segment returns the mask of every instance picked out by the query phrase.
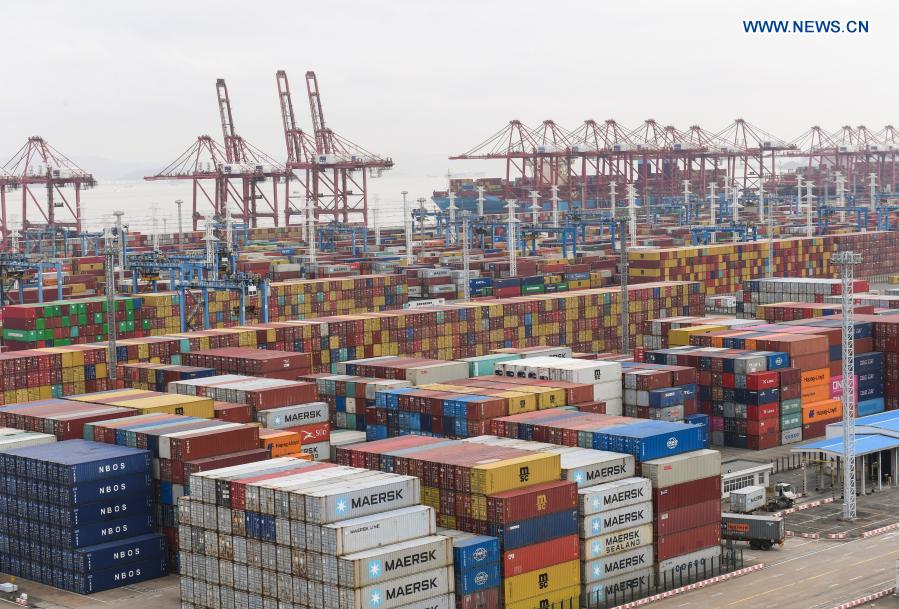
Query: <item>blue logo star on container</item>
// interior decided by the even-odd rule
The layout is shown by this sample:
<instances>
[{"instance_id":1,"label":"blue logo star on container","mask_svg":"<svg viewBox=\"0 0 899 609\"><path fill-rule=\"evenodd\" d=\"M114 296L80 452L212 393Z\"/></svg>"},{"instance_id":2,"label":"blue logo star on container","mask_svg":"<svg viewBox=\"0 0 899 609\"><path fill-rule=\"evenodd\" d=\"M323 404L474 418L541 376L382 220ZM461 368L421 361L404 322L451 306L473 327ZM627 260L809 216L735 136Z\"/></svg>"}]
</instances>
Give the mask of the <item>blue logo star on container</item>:
<instances>
[{"instance_id":1,"label":"blue logo star on container","mask_svg":"<svg viewBox=\"0 0 899 609\"><path fill-rule=\"evenodd\" d=\"M595 497L593 500L593 507L598 509L600 506L601 505L599 497Z\"/></svg>"},{"instance_id":2,"label":"blue logo star on container","mask_svg":"<svg viewBox=\"0 0 899 609\"><path fill-rule=\"evenodd\" d=\"M382 598L380 590L371 590L369 606L372 607L381 607Z\"/></svg>"},{"instance_id":3,"label":"blue logo star on container","mask_svg":"<svg viewBox=\"0 0 899 609\"><path fill-rule=\"evenodd\" d=\"M377 560L374 560L369 563L368 572L369 570L369 576L374 579L380 577L382 573L381 561Z\"/></svg>"},{"instance_id":4,"label":"blue logo star on container","mask_svg":"<svg viewBox=\"0 0 899 609\"><path fill-rule=\"evenodd\" d=\"M601 575L601 569L599 565L595 565L593 569L593 572L594 576L598 576L597 577Z\"/></svg>"},{"instance_id":5,"label":"blue logo star on container","mask_svg":"<svg viewBox=\"0 0 899 609\"><path fill-rule=\"evenodd\" d=\"M595 518L593 519L592 520L592 529L595 533L596 532L600 531L601 527L600 519L599 518Z\"/></svg>"},{"instance_id":6,"label":"blue logo star on container","mask_svg":"<svg viewBox=\"0 0 899 609\"><path fill-rule=\"evenodd\" d=\"M345 498L338 498L336 505L336 512L339 514L346 513L348 506L347 502Z\"/></svg>"},{"instance_id":7,"label":"blue logo star on container","mask_svg":"<svg viewBox=\"0 0 899 609\"><path fill-rule=\"evenodd\" d=\"M584 480L584 476L582 472L578 472L575 476L575 480L578 485L580 486Z\"/></svg>"},{"instance_id":8,"label":"blue logo star on container","mask_svg":"<svg viewBox=\"0 0 899 609\"><path fill-rule=\"evenodd\" d=\"M591 549L594 556L599 555L601 551L600 545L598 542L594 542Z\"/></svg>"}]
</instances>

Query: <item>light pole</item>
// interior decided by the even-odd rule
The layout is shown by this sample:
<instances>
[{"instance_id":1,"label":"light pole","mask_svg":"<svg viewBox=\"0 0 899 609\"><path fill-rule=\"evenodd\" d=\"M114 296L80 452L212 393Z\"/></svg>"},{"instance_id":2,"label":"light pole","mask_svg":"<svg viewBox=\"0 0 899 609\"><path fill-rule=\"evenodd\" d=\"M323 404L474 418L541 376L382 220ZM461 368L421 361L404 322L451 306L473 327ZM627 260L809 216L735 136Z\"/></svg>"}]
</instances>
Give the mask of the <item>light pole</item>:
<instances>
[{"instance_id":1,"label":"light pole","mask_svg":"<svg viewBox=\"0 0 899 609\"><path fill-rule=\"evenodd\" d=\"M177 199L175 203L177 207L178 219L178 233L179 231L178 240L178 246L182 245L183 241L183 235L182 212L182 208L183 200Z\"/></svg>"},{"instance_id":2,"label":"light pole","mask_svg":"<svg viewBox=\"0 0 899 609\"><path fill-rule=\"evenodd\" d=\"M403 199L404 227L405 229L406 253L406 260L407 266L411 266L413 263L412 248L412 240L411 211L409 208L407 199L408 191L404 190L401 192Z\"/></svg>"}]
</instances>

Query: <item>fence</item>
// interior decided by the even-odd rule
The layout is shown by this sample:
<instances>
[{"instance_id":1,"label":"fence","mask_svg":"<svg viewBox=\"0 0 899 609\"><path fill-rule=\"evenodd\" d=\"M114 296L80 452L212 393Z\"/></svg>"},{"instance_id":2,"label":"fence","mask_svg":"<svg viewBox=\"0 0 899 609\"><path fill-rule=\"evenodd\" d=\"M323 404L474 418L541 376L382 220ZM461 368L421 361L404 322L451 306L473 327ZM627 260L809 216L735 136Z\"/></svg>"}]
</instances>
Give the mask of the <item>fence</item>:
<instances>
[{"instance_id":1,"label":"fence","mask_svg":"<svg viewBox=\"0 0 899 609\"><path fill-rule=\"evenodd\" d=\"M542 605L533 609L579 609L583 607L590 609L607 609L665 592L693 583L741 569L744 565L743 550L732 546L723 546L720 557L686 564L681 567L659 573L657 578L640 578L636 572L633 579L628 580L626 575L616 581L626 580L610 589L606 586L583 599L569 599L559 603Z\"/></svg>"},{"instance_id":2,"label":"fence","mask_svg":"<svg viewBox=\"0 0 899 609\"><path fill-rule=\"evenodd\" d=\"M774 474L793 470L800 469L802 465L802 455L797 453L775 458L773 461L774 467Z\"/></svg>"}]
</instances>

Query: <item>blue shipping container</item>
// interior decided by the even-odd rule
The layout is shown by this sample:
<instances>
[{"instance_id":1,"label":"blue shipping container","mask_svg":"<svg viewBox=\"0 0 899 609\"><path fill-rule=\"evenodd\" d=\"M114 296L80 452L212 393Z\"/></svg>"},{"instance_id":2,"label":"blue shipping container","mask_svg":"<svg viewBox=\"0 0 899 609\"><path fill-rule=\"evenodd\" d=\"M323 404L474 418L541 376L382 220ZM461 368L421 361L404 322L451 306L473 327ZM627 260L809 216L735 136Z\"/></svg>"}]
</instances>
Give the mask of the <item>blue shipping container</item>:
<instances>
[{"instance_id":1,"label":"blue shipping container","mask_svg":"<svg viewBox=\"0 0 899 609\"><path fill-rule=\"evenodd\" d=\"M551 539L568 535L576 534L578 530L578 510L566 510L506 525L489 524L489 533L498 538L504 551L538 543Z\"/></svg>"},{"instance_id":2,"label":"blue shipping container","mask_svg":"<svg viewBox=\"0 0 899 609\"><path fill-rule=\"evenodd\" d=\"M665 408L675 406L684 403L684 393L682 388L678 387L671 387L667 388L649 390L649 406L652 408Z\"/></svg>"},{"instance_id":3,"label":"blue shipping container","mask_svg":"<svg viewBox=\"0 0 899 609\"><path fill-rule=\"evenodd\" d=\"M132 561L154 560L165 555L166 544L164 534L153 533L129 538L123 540L84 548L74 551L71 560L71 566L67 570L84 573L104 570L114 568Z\"/></svg>"},{"instance_id":4,"label":"blue shipping container","mask_svg":"<svg viewBox=\"0 0 899 609\"><path fill-rule=\"evenodd\" d=\"M498 562L500 555L500 546L498 538L484 535L475 535L470 537L453 538L453 548L454 564L457 570L463 571L476 568L486 564Z\"/></svg>"},{"instance_id":5,"label":"blue shipping container","mask_svg":"<svg viewBox=\"0 0 899 609\"><path fill-rule=\"evenodd\" d=\"M594 449L622 452L634 455L639 461L651 460L704 448L701 428L697 426L671 422L656 421L643 422L605 428L594 435Z\"/></svg>"},{"instance_id":6,"label":"blue shipping container","mask_svg":"<svg viewBox=\"0 0 899 609\"><path fill-rule=\"evenodd\" d=\"M111 520L128 516L134 516L151 513L152 505L150 494L146 492L138 495L133 495L113 500L106 500L74 507L64 507L22 497L0 495L0 506L4 507L6 513L27 519L43 521L55 526L74 527Z\"/></svg>"},{"instance_id":7,"label":"blue shipping container","mask_svg":"<svg viewBox=\"0 0 899 609\"><path fill-rule=\"evenodd\" d=\"M859 417L868 416L884 412L885 408L885 401L883 397L879 397L873 399L863 400L859 400L857 407L857 412Z\"/></svg>"},{"instance_id":8,"label":"blue shipping container","mask_svg":"<svg viewBox=\"0 0 899 609\"><path fill-rule=\"evenodd\" d=\"M477 567L460 573L457 573L455 579L457 595L466 595L490 588L496 587L500 585L500 564L497 562L491 564Z\"/></svg>"},{"instance_id":9,"label":"blue shipping container","mask_svg":"<svg viewBox=\"0 0 899 609\"><path fill-rule=\"evenodd\" d=\"M4 472L59 484L76 484L81 482L149 472L150 468L151 456L149 451L76 439L45 445L16 449L4 453ZM24 463L25 469L19 469Z\"/></svg>"}]
</instances>

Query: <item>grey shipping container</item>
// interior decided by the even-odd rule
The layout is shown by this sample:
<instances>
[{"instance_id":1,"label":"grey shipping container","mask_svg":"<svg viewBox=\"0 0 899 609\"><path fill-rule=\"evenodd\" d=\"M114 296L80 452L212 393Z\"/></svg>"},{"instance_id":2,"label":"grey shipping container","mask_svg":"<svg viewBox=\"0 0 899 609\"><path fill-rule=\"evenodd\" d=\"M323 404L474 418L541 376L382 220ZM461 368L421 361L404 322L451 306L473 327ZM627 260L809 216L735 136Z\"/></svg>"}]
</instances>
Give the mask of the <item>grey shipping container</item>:
<instances>
[{"instance_id":1,"label":"grey shipping container","mask_svg":"<svg viewBox=\"0 0 899 609\"><path fill-rule=\"evenodd\" d=\"M357 588L415 574L424 571L452 565L453 553L451 540L444 536L437 535L411 540L341 557L338 562L338 572L333 574L325 573L325 582L339 583L340 587Z\"/></svg>"},{"instance_id":2,"label":"grey shipping container","mask_svg":"<svg viewBox=\"0 0 899 609\"><path fill-rule=\"evenodd\" d=\"M653 514L652 501L637 504L584 517L581 522L580 534L582 539L588 539L616 531L644 525L652 522Z\"/></svg>"},{"instance_id":3,"label":"grey shipping container","mask_svg":"<svg viewBox=\"0 0 899 609\"><path fill-rule=\"evenodd\" d=\"M369 609L375 607L379 609L396 609L415 602L455 591L452 567L444 567L372 585L362 588L352 589L340 588L340 609Z\"/></svg>"},{"instance_id":4,"label":"grey shipping container","mask_svg":"<svg viewBox=\"0 0 899 609\"><path fill-rule=\"evenodd\" d=\"M769 515L755 515L728 513L722 513L721 520L721 539L740 541L748 541L752 546L767 549L773 544L782 543L785 537L783 518Z\"/></svg>"},{"instance_id":5,"label":"grey shipping container","mask_svg":"<svg viewBox=\"0 0 899 609\"><path fill-rule=\"evenodd\" d=\"M579 489L579 507L581 515L587 515L619 508L651 500L652 496L651 485L648 479L640 477L631 477L620 480L586 488Z\"/></svg>"},{"instance_id":6,"label":"grey shipping container","mask_svg":"<svg viewBox=\"0 0 899 609\"><path fill-rule=\"evenodd\" d=\"M321 402L313 402L311 403L258 411L256 416L258 421L265 427L271 429L281 429L324 422L329 420L328 404Z\"/></svg>"},{"instance_id":7,"label":"grey shipping container","mask_svg":"<svg viewBox=\"0 0 899 609\"><path fill-rule=\"evenodd\" d=\"M731 490L729 495L731 511L745 514L750 513L764 506L766 502L766 489L761 486L750 486L739 489Z\"/></svg>"},{"instance_id":8,"label":"grey shipping container","mask_svg":"<svg viewBox=\"0 0 899 609\"><path fill-rule=\"evenodd\" d=\"M629 551L583 562L581 566L582 583L591 584L605 580L619 577L627 573L653 567L653 546L644 546Z\"/></svg>"},{"instance_id":9,"label":"grey shipping container","mask_svg":"<svg viewBox=\"0 0 899 609\"><path fill-rule=\"evenodd\" d=\"M436 512L432 507L418 505L325 525L322 528L322 550L337 556L353 553L414 538L432 535L436 532Z\"/></svg>"},{"instance_id":10,"label":"grey shipping container","mask_svg":"<svg viewBox=\"0 0 899 609\"><path fill-rule=\"evenodd\" d=\"M626 529L603 535L598 536L588 540L581 540L581 557L585 560L590 560L631 550L639 547L650 546L653 541L653 527L650 523L634 528Z\"/></svg>"},{"instance_id":11,"label":"grey shipping container","mask_svg":"<svg viewBox=\"0 0 899 609\"><path fill-rule=\"evenodd\" d=\"M641 475L650 479L653 488L663 488L721 474L721 454L716 450L704 449L642 462Z\"/></svg>"},{"instance_id":12,"label":"grey shipping container","mask_svg":"<svg viewBox=\"0 0 899 609\"><path fill-rule=\"evenodd\" d=\"M588 487L633 476L635 472L635 460L632 455L587 449L582 449L579 451L570 453L562 453L561 461L563 478L577 483L579 487Z\"/></svg>"}]
</instances>

